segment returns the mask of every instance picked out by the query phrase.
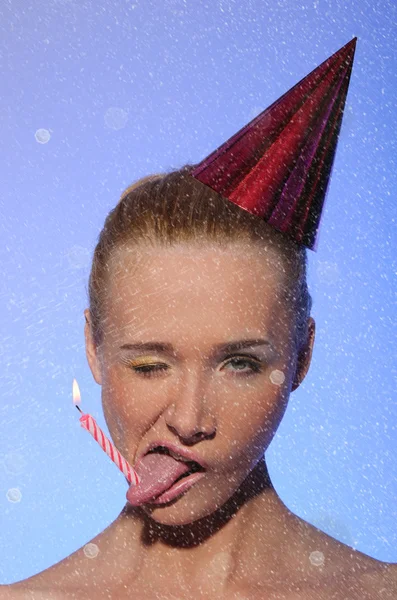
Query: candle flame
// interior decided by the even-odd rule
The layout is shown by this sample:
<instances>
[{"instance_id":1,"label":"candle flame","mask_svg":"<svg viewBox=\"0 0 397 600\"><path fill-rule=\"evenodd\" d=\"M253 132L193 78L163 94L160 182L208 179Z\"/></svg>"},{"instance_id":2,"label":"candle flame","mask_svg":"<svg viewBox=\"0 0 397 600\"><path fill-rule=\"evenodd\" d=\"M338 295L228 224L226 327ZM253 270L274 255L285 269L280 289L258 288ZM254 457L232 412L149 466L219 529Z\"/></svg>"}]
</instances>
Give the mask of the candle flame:
<instances>
[{"instance_id":1,"label":"candle flame","mask_svg":"<svg viewBox=\"0 0 397 600\"><path fill-rule=\"evenodd\" d=\"M79 404L81 400L81 397L79 387L77 382L76 379L73 379L73 385L72 389L73 401L75 405Z\"/></svg>"}]
</instances>

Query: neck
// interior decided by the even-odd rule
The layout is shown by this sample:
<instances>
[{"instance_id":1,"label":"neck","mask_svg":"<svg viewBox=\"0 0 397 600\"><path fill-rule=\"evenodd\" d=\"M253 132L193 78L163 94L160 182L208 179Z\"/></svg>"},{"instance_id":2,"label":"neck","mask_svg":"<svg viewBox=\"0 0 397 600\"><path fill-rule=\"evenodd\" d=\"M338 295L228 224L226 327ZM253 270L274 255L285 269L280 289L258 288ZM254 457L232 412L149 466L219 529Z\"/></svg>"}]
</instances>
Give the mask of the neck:
<instances>
[{"instance_id":1,"label":"neck","mask_svg":"<svg viewBox=\"0 0 397 600\"><path fill-rule=\"evenodd\" d=\"M209 579L208 586L214 585L216 589L225 589L234 581L244 580L254 567L263 575L264 564L270 570L277 571L283 561L280 557L284 556L287 533L291 526L290 512L277 496L270 479L264 457L229 500L212 514L193 523L180 526L165 526L155 522L143 511L127 503L117 519L110 527L106 538L118 563L120 579L142 586L150 585L152 590L174 585L177 580L186 591L196 584L203 585L203 572ZM173 574L168 582L166 573Z\"/></svg>"},{"instance_id":2,"label":"neck","mask_svg":"<svg viewBox=\"0 0 397 600\"><path fill-rule=\"evenodd\" d=\"M209 515L190 524L175 526L163 525L155 522L143 511L128 504L124 508L120 516L123 519L139 519L143 525L141 539L146 547L151 546L157 542L171 547L190 548L201 545L212 537L220 530L246 506L251 505L255 498L265 495L269 496L275 494L268 472L266 463L263 457L242 484L226 503Z\"/></svg>"}]
</instances>

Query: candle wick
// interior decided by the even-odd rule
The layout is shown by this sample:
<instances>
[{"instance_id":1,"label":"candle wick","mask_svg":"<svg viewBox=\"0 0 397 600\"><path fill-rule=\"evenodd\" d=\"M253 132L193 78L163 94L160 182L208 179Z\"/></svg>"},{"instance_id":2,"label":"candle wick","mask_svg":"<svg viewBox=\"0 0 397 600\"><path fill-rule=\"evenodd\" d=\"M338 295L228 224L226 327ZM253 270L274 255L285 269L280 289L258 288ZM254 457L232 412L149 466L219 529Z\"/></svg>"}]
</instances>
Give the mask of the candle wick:
<instances>
[{"instance_id":1,"label":"candle wick","mask_svg":"<svg viewBox=\"0 0 397 600\"><path fill-rule=\"evenodd\" d=\"M76 407L80 412L81 414L82 412L78 405L76 405Z\"/></svg>"}]
</instances>

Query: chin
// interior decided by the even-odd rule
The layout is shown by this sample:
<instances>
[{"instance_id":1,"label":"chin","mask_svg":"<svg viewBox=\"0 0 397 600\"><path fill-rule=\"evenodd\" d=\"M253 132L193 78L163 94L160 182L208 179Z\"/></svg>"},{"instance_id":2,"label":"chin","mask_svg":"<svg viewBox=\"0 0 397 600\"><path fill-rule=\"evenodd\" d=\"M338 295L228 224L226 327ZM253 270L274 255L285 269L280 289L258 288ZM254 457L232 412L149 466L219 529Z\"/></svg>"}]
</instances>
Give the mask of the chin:
<instances>
[{"instance_id":1,"label":"chin","mask_svg":"<svg viewBox=\"0 0 397 600\"><path fill-rule=\"evenodd\" d=\"M214 498L207 498L203 501L203 496L199 493L198 498L192 499L192 495L186 494L167 503L155 505L147 503L140 507L152 520L161 525L178 526L189 525L214 513L219 507Z\"/></svg>"},{"instance_id":2,"label":"chin","mask_svg":"<svg viewBox=\"0 0 397 600\"><path fill-rule=\"evenodd\" d=\"M213 480L207 490L193 487L171 501L157 505L148 503L141 505L141 508L152 520L160 525L169 526L178 526L189 525L204 518L214 515L214 521L220 521L230 518L237 509L240 504L237 497L242 488L229 478L228 485L221 489L215 486ZM217 519L215 514L218 512Z\"/></svg>"}]
</instances>

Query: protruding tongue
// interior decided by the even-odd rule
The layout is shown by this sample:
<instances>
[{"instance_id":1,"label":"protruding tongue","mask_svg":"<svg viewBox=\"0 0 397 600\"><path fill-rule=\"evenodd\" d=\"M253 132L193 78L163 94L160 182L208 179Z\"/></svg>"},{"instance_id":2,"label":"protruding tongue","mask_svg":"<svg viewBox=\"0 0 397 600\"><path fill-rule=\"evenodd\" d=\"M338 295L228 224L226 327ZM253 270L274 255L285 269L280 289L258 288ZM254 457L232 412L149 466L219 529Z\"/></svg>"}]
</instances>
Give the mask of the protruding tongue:
<instances>
[{"instance_id":1,"label":"protruding tongue","mask_svg":"<svg viewBox=\"0 0 397 600\"><path fill-rule=\"evenodd\" d=\"M138 506L149 500L154 499L171 487L175 480L183 474L190 470L191 466L183 462L179 461L168 455L157 453L152 453L145 456L136 464L135 469L141 479L141 483L136 486L131 486L127 492L126 499L134 506Z\"/></svg>"}]
</instances>

